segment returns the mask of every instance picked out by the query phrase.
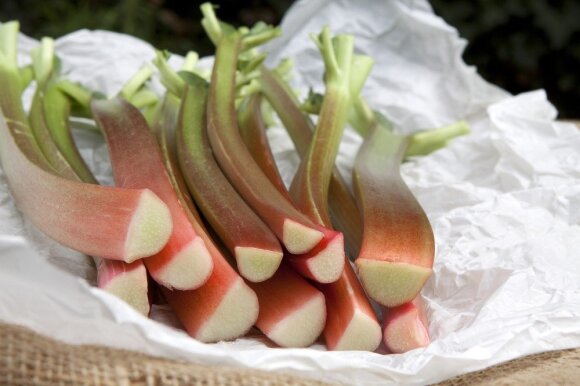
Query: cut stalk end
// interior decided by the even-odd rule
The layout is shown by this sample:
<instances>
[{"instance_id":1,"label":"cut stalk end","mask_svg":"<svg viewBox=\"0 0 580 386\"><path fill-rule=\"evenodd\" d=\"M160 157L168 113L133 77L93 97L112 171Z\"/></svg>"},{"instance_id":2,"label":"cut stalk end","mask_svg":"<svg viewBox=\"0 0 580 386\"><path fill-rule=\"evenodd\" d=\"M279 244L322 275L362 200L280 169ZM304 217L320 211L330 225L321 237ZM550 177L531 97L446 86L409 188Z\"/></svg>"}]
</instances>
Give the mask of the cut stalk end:
<instances>
[{"instance_id":1,"label":"cut stalk end","mask_svg":"<svg viewBox=\"0 0 580 386\"><path fill-rule=\"evenodd\" d=\"M414 309L409 312L401 314L394 318L389 320L384 329L384 342L387 348L393 353L402 353L429 345L430 339L426 326L422 322L417 309Z\"/></svg>"},{"instance_id":2,"label":"cut stalk end","mask_svg":"<svg viewBox=\"0 0 580 386\"><path fill-rule=\"evenodd\" d=\"M245 278L253 282L260 282L268 279L274 275L278 268L282 260L283 254L279 251L274 251L251 247L235 247L235 256L240 274Z\"/></svg>"},{"instance_id":3,"label":"cut stalk end","mask_svg":"<svg viewBox=\"0 0 580 386\"><path fill-rule=\"evenodd\" d=\"M140 313L146 316L149 314L150 308L148 293L148 283L147 272L144 265L136 263L138 264L135 268L114 277L100 288L124 301Z\"/></svg>"},{"instance_id":4,"label":"cut stalk end","mask_svg":"<svg viewBox=\"0 0 580 386\"><path fill-rule=\"evenodd\" d=\"M159 272L151 273L155 280L170 289L187 290L195 289L204 284L211 274L213 267L212 259L201 237L197 237L182 249L183 250L174 256L168 264Z\"/></svg>"},{"instance_id":5,"label":"cut stalk end","mask_svg":"<svg viewBox=\"0 0 580 386\"><path fill-rule=\"evenodd\" d=\"M238 279L236 283L232 285L215 311L212 316L204 325L196 335L195 338L206 343L233 339L239 337L249 330L256 321L258 317L259 308L258 301L256 294L244 283L242 279Z\"/></svg>"},{"instance_id":6,"label":"cut stalk end","mask_svg":"<svg viewBox=\"0 0 580 386\"><path fill-rule=\"evenodd\" d=\"M394 307L410 301L414 299L420 291L430 276L433 271L429 268L409 264L367 259L356 259L356 263L361 281L367 293L372 299L385 306L390 307Z\"/></svg>"},{"instance_id":7,"label":"cut stalk end","mask_svg":"<svg viewBox=\"0 0 580 386\"><path fill-rule=\"evenodd\" d=\"M323 238L323 233L310 227L301 224L289 219L285 219L283 226L283 238L282 242L288 251L293 254L302 254L307 252L314 248Z\"/></svg>"},{"instance_id":8,"label":"cut stalk end","mask_svg":"<svg viewBox=\"0 0 580 386\"><path fill-rule=\"evenodd\" d=\"M331 283L337 281L344 270L345 264L344 240L342 232L337 234L329 240L323 248L318 251L313 251L312 256L304 258L298 257L293 259L292 264L305 276L320 283Z\"/></svg>"},{"instance_id":9,"label":"cut stalk end","mask_svg":"<svg viewBox=\"0 0 580 386\"><path fill-rule=\"evenodd\" d=\"M356 350L374 351L380 344L382 335L380 326L377 321L364 313L356 310L349 324L341 338L336 342L326 342L328 349L337 351Z\"/></svg>"},{"instance_id":10,"label":"cut stalk end","mask_svg":"<svg viewBox=\"0 0 580 386\"><path fill-rule=\"evenodd\" d=\"M150 256L159 252L166 244L172 232L173 226L170 212L166 204L151 191L145 190L142 195L138 206L131 220L125 244L125 256L124 261L129 263L141 258Z\"/></svg>"},{"instance_id":11,"label":"cut stalk end","mask_svg":"<svg viewBox=\"0 0 580 386\"><path fill-rule=\"evenodd\" d=\"M277 325L267 334L269 338L281 347L306 347L312 344L321 333L324 327L326 319L326 309L324 296L320 292L320 296L314 298L277 323Z\"/></svg>"}]
</instances>

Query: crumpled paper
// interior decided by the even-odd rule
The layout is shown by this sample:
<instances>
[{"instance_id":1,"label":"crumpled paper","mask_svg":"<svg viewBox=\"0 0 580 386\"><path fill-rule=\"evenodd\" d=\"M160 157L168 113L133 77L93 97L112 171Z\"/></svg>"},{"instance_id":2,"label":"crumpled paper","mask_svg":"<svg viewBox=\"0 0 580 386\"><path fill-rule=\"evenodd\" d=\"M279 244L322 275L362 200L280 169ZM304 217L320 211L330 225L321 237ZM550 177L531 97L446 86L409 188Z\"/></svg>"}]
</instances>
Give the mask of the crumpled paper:
<instances>
[{"instance_id":1,"label":"crumpled paper","mask_svg":"<svg viewBox=\"0 0 580 386\"><path fill-rule=\"evenodd\" d=\"M424 291L433 342L428 347L397 356L363 352L328 352L319 344L307 349L271 349L256 335L217 344L201 344L180 331L143 317L118 300L86 283L95 279L90 260L49 240L27 222L13 206L4 176L0 174L0 320L23 325L64 342L102 344L191 362L237 366L292 373L351 385L428 384L540 351L580 347L580 168L580 135L574 124L554 122L557 113L541 90L513 97L483 80L460 59L466 43L434 13L425 1L346 1L312 0L297 3L288 13L282 25L284 36L269 45L271 65L286 56L294 57L297 73L292 84L304 93L309 86L321 91L322 65L315 48L306 36L328 24L335 33L354 33L357 49L377 60L364 93L372 107L384 113L402 133L434 127L462 119L470 121L472 134L455 140L446 148L403 165L402 175L427 212L436 235L436 260L433 274ZM57 40L56 48L68 77L112 96L129 76L154 56L151 46L132 37L101 31L79 31ZM107 151L98 135L78 130L79 147L103 183L112 182ZM272 128L268 133L283 175L288 183L299 161L283 128ZM337 162L348 178L361 138L347 129ZM21 59L36 42L22 36Z\"/></svg>"}]
</instances>

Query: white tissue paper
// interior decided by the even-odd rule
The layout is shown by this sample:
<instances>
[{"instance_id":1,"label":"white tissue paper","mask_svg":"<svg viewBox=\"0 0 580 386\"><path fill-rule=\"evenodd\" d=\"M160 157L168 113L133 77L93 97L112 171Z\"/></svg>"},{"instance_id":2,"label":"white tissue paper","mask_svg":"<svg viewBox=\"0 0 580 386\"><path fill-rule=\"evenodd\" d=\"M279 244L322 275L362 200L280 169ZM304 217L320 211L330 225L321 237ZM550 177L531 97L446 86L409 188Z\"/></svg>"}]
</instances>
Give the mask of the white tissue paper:
<instances>
[{"instance_id":1,"label":"white tissue paper","mask_svg":"<svg viewBox=\"0 0 580 386\"><path fill-rule=\"evenodd\" d=\"M448 147L403 165L402 174L430 217L436 237L435 271L424 290L433 344L398 356L363 352L326 352L321 344L307 349L273 349L256 335L217 344L201 344L180 331L137 314L120 301L90 285L95 275L88 259L54 243L29 224L14 207L4 176L0 176L0 321L22 325L67 343L101 344L199 363L228 365L291 373L350 385L427 384L541 351L580 347L580 134L573 124L554 122L557 114L542 90L513 96L487 83L460 58L467 42L433 12L427 1L349 1L309 0L295 4L282 23L283 36L269 45L270 65L287 56L294 59L297 72L292 84L304 93L309 86L321 91L322 61L307 34L316 33L327 23L334 33L354 33L356 49L373 57L377 62L363 93L373 108L382 111L402 133L436 127L462 119L469 120L473 133L453 141ZM153 47L135 38L103 31L79 31L57 40L56 49L68 78L112 96L140 66L154 57ZM77 131L79 146L101 181L112 182L106 149L98 135ZM283 128L274 128L268 133L285 178L288 182L299 161ZM346 131L338 162L347 177L361 139L351 130ZM21 61L36 42L21 36Z\"/></svg>"}]
</instances>

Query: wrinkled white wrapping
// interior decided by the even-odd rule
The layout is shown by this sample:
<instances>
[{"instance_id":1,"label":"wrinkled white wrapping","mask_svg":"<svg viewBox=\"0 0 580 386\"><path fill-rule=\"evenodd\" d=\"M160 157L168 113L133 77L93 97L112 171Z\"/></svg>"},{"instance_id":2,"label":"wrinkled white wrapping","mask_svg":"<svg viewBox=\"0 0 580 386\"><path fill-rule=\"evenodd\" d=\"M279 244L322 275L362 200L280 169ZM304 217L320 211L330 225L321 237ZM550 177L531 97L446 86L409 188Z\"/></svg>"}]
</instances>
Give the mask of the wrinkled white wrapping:
<instances>
[{"instance_id":1,"label":"wrinkled white wrapping","mask_svg":"<svg viewBox=\"0 0 580 386\"><path fill-rule=\"evenodd\" d=\"M313 0L295 5L283 23L284 37L271 44L272 63L287 55L294 57L298 73L293 84L304 92L309 85L320 91L321 61L307 34L329 24L333 31L355 33L357 49L372 56L377 62L364 93L373 107L382 110L402 132L432 127L468 118L474 133L454 141L448 148L404 165L403 175L430 217L436 235L437 253L434 274L424 290L433 342L428 348L391 356L360 352L326 352L320 344L310 349L271 349L255 338L243 338L235 342L206 345L189 338L183 333L140 316L119 301L85 283L95 278L89 260L52 242L22 219L11 201L4 176L0 176L0 320L23 325L60 340L72 343L97 343L201 363L243 366L289 372L349 384L430 383L535 352L580 346L580 164L580 135L574 125L554 122L556 113L542 90L514 97L486 83L460 59L465 43L452 28L435 16L425 1L350 1ZM80 31L58 40L56 46L69 77L110 95L118 91L125 80L154 55L150 46L134 38L106 32ZM106 149L95 134L78 132L81 150L103 181L111 181ZM283 129L268 131L285 179L289 180L298 160ZM361 138L347 130L338 162L347 175ZM23 38L22 53L35 44L32 40ZM68 273L47 264L47 260L65 269Z\"/></svg>"}]
</instances>

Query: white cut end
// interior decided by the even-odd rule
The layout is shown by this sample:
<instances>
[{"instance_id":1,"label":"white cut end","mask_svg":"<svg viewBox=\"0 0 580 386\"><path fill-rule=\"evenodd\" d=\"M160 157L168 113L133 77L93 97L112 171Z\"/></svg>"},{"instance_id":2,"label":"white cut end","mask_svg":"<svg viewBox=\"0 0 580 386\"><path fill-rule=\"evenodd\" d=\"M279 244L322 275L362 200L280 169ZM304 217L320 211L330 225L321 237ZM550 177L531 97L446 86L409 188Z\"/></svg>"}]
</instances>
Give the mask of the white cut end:
<instances>
[{"instance_id":1,"label":"white cut end","mask_svg":"<svg viewBox=\"0 0 580 386\"><path fill-rule=\"evenodd\" d=\"M130 222L127 235L125 242L125 256L124 261L129 263L141 258L150 256L156 254L165 246L171 235L173 227L171 215L167 205L152 192L146 189L141 196L139 204Z\"/></svg>"},{"instance_id":2,"label":"white cut end","mask_svg":"<svg viewBox=\"0 0 580 386\"><path fill-rule=\"evenodd\" d=\"M313 257L308 259L308 266L312 274L319 283L331 283L338 280L344 269L345 261L345 256L343 235L341 232L329 242L326 247Z\"/></svg>"},{"instance_id":3,"label":"white cut end","mask_svg":"<svg viewBox=\"0 0 580 386\"><path fill-rule=\"evenodd\" d=\"M359 310L356 310L350 322L343 335L338 342L335 347L331 348L333 350L355 350L374 351L379 346L382 336L381 328L377 321L367 315Z\"/></svg>"},{"instance_id":4,"label":"white cut end","mask_svg":"<svg viewBox=\"0 0 580 386\"><path fill-rule=\"evenodd\" d=\"M399 317L389 323L384 332L384 339L386 347L393 353L403 353L415 349L427 346L430 342L429 334L426 328L419 318L416 311Z\"/></svg>"},{"instance_id":5,"label":"white cut end","mask_svg":"<svg viewBox=\"0 0 580 386\"><path fill-rule=\"evenodd\" d=\"M277 270L281 262L284 253L280 252L274 251L251 247L235 247L235 256L240 274L245 278L253 282L260 282L271 278Z\"/></svg>"},{"instance_id":6,"label":"white cut end","mask_svg":"<svg viewBox=\"0 0 580 386\"><path fill-rule=\"evenodd\" d=\"M109 281L102 289L114 295L128 304L140 313L146 316L149 314L150 306L148 295L148 282L147 273L144 265L139 265L139 267L118 275Z\"/></svg>"},{"instance_id":7,"label":"white cut end","mask_svg":"<svg viewBox=\"0 0 580 386\"><path fill-rule=\"evenodd\" d=\"M324 236L322 232L303 225L289 219L285 219L283 227L283 244L290 253L295 254L302 254L308 252L320 242Z\"/></svg>"},{"instance_id":8,"label":"white cut end","mask_svg":"<svg viewBox=\"0 0 580 386\"><path fill-rule=\"evenodd\" d=\"M187 290L195 289L201 286L209 277L213 268L213 261L201 237L197 237L175 255L172 258L162 269L154 275L156 281L170 289Z\"/></svg>"},{"instance_id":9,"label":"white cut end","mask_svg":"<svg viewBox=\"0 0 580 386\"><path fill-rule=\"evenodd\" d=\"M259 311L258 299L254 291L247 286L240 277L231 287L213 314L199 331L195 338L205 343L234 339L242 335L248 331L257 320Z\"/></svg>"},{"instance_id":10,"label":"white cut end","mask_svg":"<svg viewBox=\"0 0 580 386\"><path fill-rule=\"evenodd\" d=\"M378 260L362 259L357 259L355 262L363 285L369 297L381 304L388 307L393 307L401 305L414 299L420 291L432 273L432 269L410 264L402 263L396 263Z\"/></svg>"},{"instance_id":11,"label":"white cut end","mask_svg":"<svg viewBox=\"0 0 580 386\"><path fill-rule=\"evenodd\" d=\"M267 335L273 341L280 346L285 347L305 347L311 345L321 333L324 327L326 319L326 308L324 296L320 294L280 321L276 325Z\"/></svg>"}]
</instances>

